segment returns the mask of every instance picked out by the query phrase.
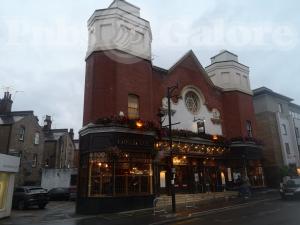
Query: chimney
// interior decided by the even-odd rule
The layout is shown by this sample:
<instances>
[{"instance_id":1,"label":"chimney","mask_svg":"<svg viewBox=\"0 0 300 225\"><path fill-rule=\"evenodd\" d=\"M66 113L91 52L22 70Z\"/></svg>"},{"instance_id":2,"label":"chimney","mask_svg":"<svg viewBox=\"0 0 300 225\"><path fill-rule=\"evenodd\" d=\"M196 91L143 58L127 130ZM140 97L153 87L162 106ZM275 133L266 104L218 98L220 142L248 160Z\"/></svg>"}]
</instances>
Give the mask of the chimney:
<instances>
[{"instance_id":1,"label":"chimney","mask_svg":"<svg viewBox=\"0 0 300 225\"><path fill-rule=\"evenodd\" d=\"M11 112L13 102L11 98L11 94L9 92L5 92L4 95L3 99L0 99L0 114L7 114Z\"/></svg>"},{"instance_id":2,"label":"chimney","mask_svg":"<svg viewBox=\"0 0 300 225\"><path fill-rule=\"evenodd\" d=\"M51 121L51 116L46 115L46 117L44 121L44 125L43 130L49 131L50 129L51 131L52 119Z\"/></svg>"},{"instance_id":3,"label":"chimney","mask_svg":"<svg viewBox=\"0 0 300 225\"><path fill-rule=\"evenodd\" d=\"M71 129L70 128L69 135L72 141L73 139L74 141L74 131L75 130Z\"/></svg>"}]
</instances>

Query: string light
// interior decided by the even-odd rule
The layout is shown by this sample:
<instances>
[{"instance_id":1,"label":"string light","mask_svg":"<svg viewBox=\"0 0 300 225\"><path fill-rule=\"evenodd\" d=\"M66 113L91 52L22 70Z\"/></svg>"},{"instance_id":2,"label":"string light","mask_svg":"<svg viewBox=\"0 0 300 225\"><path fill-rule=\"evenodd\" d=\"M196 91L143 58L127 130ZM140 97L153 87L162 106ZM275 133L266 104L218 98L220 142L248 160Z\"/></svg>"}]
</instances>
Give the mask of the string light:
<instances>
[{"instance_id":1,"label":"string light","mask_svg":"<svg viewBox=\"0 0 300 225\"><path fill-rule=\"evenodd\" d=\"M195 152L202 155L220 155L224 153L227 149L227 148L219 146L203 145L202 143L201 145L197 144L190 144L186 143L186 144L175 143L171 145L174 150L174 148L176 149L180 152L184 153ZM169 143L166 141L163 141L156 143L155 146L158 151L169 151L170 149Z\"/></svg>"}]
</instances>

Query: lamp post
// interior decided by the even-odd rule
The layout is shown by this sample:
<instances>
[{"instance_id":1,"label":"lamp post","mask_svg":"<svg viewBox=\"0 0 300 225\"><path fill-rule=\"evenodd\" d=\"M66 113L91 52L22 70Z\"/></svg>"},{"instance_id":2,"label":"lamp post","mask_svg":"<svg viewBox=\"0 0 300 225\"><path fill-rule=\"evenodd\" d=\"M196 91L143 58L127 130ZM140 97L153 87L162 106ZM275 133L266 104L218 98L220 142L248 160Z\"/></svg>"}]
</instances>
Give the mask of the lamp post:
<instances>
[{"instance_id":1,"label":"lamp post","mask_svg":"<svg viewBox=\"0 0 300 225\"><path fill-rule=\"evenodd\" d=\"M173 158L172 139L172 129L171 110L171 98L176 96L174 95L172 95L175 90L178 89L178 82L176 86L172 86L167 88L168 109L168 116L169 122L168 126L169 128L169 139L170 157L170 172L171 178L170 176L171 186L172 205L172 212L175 213L176 211L176 207L175 190L175 186L174 188L175 180L175 169L173 163Z\"/></svg>"}]
</instances>

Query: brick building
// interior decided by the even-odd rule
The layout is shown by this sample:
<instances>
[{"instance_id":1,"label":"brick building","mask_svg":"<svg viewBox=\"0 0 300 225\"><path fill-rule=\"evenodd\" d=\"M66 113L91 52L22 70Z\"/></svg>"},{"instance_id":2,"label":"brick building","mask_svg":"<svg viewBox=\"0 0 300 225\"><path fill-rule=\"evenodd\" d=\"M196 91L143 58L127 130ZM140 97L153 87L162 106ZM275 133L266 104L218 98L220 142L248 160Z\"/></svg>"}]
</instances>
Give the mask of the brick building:
<instances>
[{"instance_id":1,"label":"brick building","mask_svg":"<svg viewBox=\"0 0 300 225\"><path fill-rule=\"evenodd\" d=\"M45 137L44 148L43 160L44 162L45 168L50 169L57 169L74 168L74 152L75 146L73 142L74 136L73 128L69 130L67 129L52 129L51 124L52 126L52 121L50 116L46 116L44 123L43 132Z\"/></svg>"},{"instance_id":2,"label":"brick building","mask_svg":"<svg viewBox=\"0 0 300 225\"><path fill-rule=\"evenodd\" d=\"M33 111L11 111L12 104L11 95L7 92L6 92L3 99L0 99L0 153L15 155L20 157L20 167L19 172L16 176L15 181L15 185L40 185L41 173L43 154L43 147L44 137L43 132Z\"/></svg>"},{"instance_id":3,"label":"brick building","mask_svg":"<svg viewBox=\"0 0 300 225\"><path fill-rule=\"evenodd\" d=\"M150 23L140 17L140 9L126 1L116 0L106 9L96 10L88 21L89 42L86 58L86 71L83 127L80 132L79 194L77 204L77 211L81 213L93 213L150 207L155 196L170 193L170 187L174 186L177 192L194 193L212 191L223 191L225 187L233 187L240 176L248 177L253 186L264 186L264 179L261 162L261 147L256 139L256 124L249 78L249 68L238 61L238 56L228 51L223 51L211 58L211 64L204 69L194 53L190 51L168 69L160 68L152 64L151 46L152 38ZM170 103L172 124L172 146L170 142L168 130L168 105L167 90L173 90ZM174 169L169 166L172 161ZM170 157L172 147L173 158Z\"/></svg>"}]
</instances>

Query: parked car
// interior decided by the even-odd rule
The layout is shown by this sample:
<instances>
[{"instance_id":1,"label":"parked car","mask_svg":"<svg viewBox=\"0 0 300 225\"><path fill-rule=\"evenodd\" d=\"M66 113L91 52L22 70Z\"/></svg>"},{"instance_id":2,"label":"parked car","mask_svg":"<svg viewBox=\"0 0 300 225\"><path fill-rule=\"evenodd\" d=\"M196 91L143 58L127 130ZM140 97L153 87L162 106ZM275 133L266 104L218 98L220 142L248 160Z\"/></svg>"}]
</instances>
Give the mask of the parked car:
<instances>
[{"instance_id":1,"label":"parked car","mask_svg":"<svg viewBox=\"0 0 300 225\"><path fill-rule=\"evenodd\" d=\"M57 187L59 188L54 188L49 191L49 194L50 200L59 200L57 201L64 200L69 200L70 198L70 189L68 188Z\"/></svg>"},{"instance_id":2,"label":"parked car","mask_svg":"<svg viewBox=\"0 0 300 225\"><path fill-rule=\"evenodd\" d=\"M280 193L282 199L293 198L300 198L300 178L292 178L281 184Z\"/></svg>"},{"instance_id":3,"label":"parked car","mask_svg":"<svg viewBox=\"0 0 300 225\"><path fill-rule=\"evenodd\" d=\"M16 209L22 210L27 208L31 206L38 206L40 209L44 209L47 204L48 204L49 200L49 198L47 190L40 187L32 186L22 186L16 188L13 195L13 202L12 204L13 208L18 208Z\"/></svg>"}]
</instances>

